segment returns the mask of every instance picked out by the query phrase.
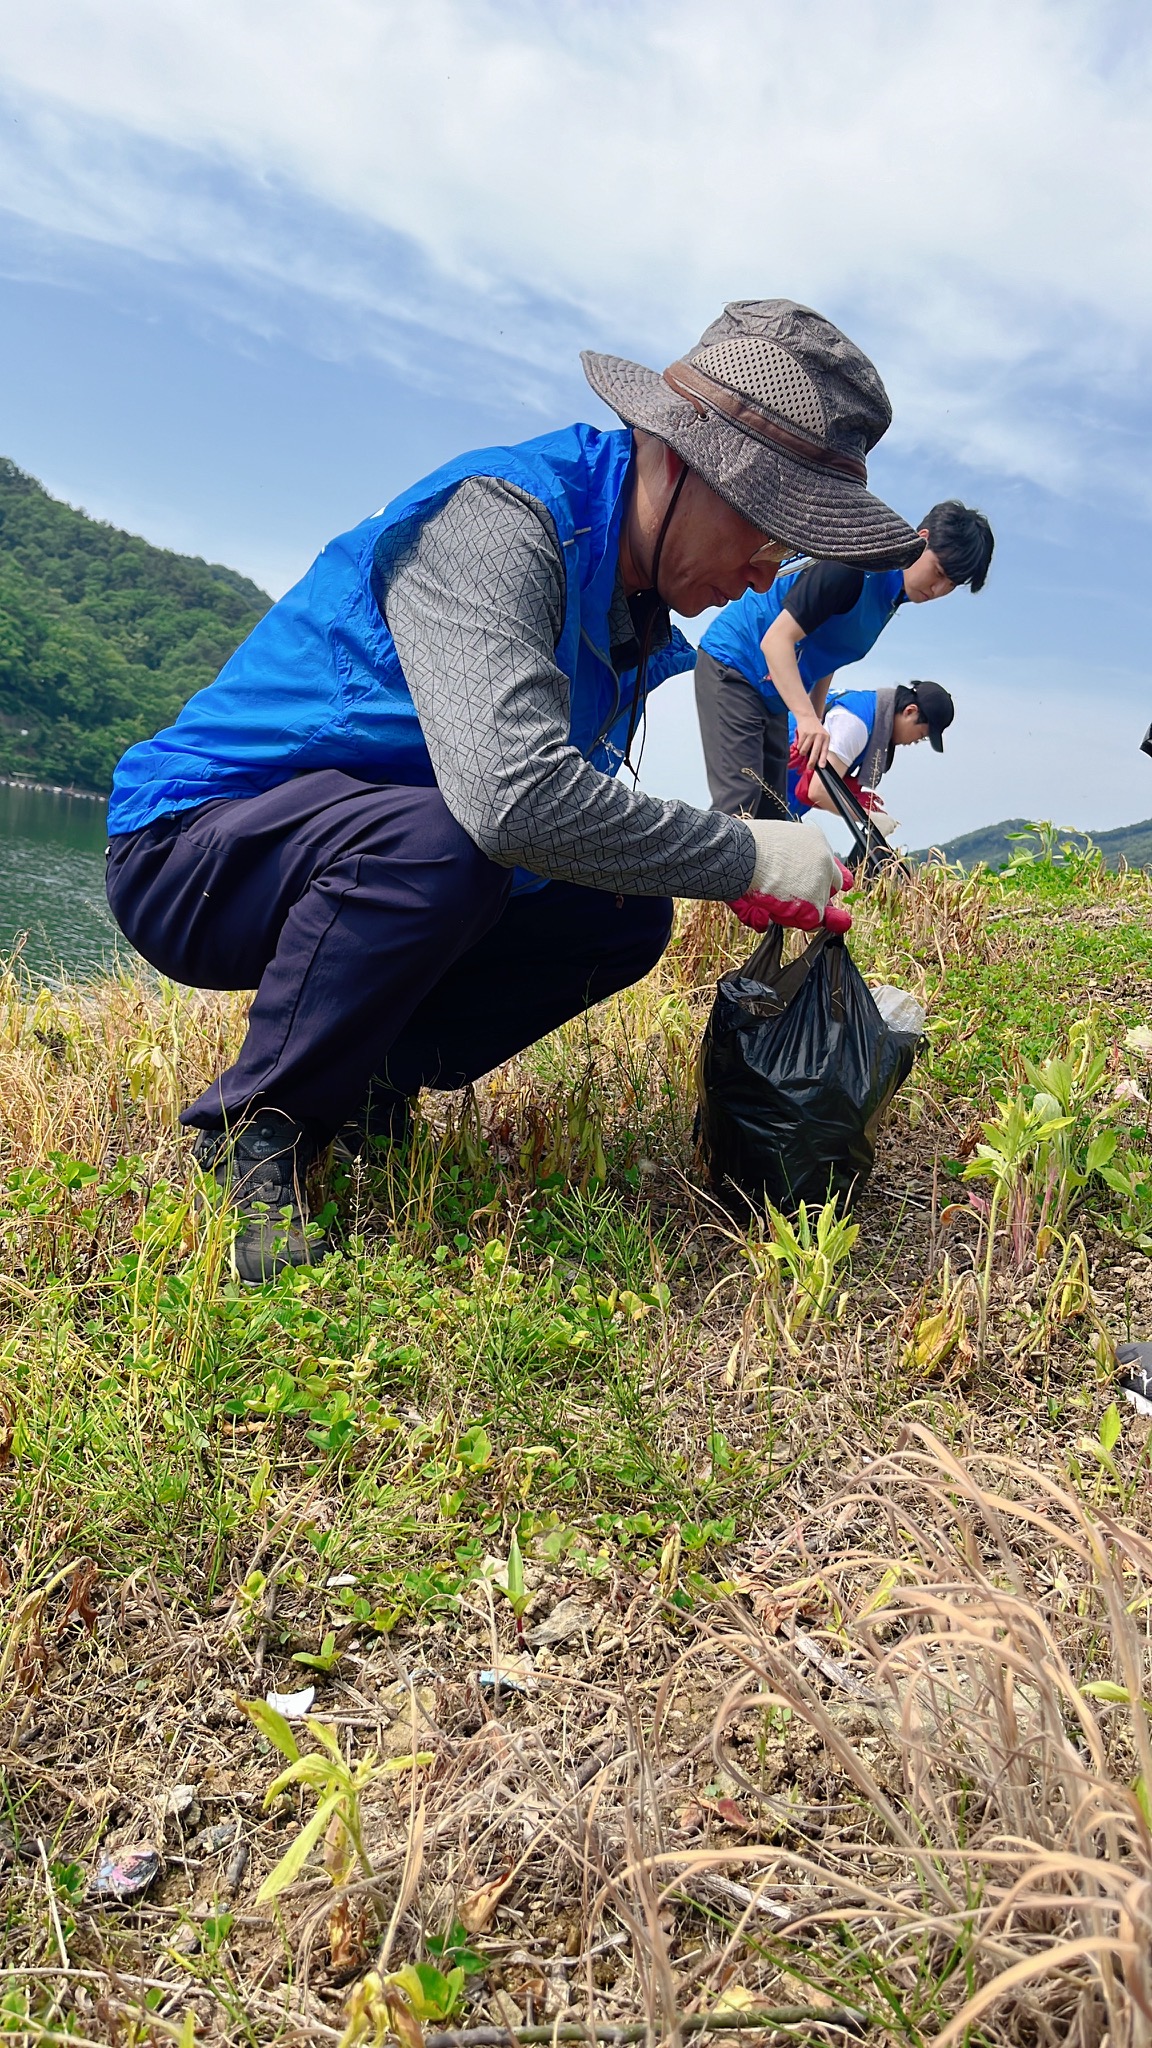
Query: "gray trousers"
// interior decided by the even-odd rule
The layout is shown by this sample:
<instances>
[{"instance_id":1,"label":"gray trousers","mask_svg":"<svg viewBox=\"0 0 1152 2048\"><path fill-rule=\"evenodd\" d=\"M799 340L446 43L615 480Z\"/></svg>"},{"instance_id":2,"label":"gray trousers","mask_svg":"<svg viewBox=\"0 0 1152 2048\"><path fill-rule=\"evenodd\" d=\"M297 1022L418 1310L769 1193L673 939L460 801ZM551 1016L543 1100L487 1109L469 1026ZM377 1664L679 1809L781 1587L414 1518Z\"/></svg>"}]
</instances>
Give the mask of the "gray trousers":
<instances>
[{"instance_id":1,"label":"gray trousers","mask_svg":"<svg viewBox=\"0 0 1152 2048\"><path fill-rule=\"evenodd\" d=\"M718 664L705 650L700 650L695 665L695 693L712 807L721 812L781 820L788 816L786 804L787 769L790 746L787 713L771 711L761 696L736 669Z\"/></svg>"}]
</instances>

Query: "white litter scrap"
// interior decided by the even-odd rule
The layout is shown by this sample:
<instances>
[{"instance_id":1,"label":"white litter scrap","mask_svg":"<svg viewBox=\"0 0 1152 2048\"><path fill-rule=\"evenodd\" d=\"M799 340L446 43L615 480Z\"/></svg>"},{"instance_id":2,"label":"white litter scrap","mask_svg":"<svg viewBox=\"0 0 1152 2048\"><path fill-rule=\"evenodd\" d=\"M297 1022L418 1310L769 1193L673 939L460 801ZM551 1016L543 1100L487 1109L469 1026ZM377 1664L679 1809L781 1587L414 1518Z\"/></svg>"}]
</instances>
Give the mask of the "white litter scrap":
<instances>
[{"instance_id":1,"label":"white litter scrap","mask_svg":"<svg viewBox=\"0 0 1152 2048\"><path fill-rule=\"evenodd\" d=\"M273 1691L266 1693L266 1704L288 1720L302 1719L309 1713L315 1700L316 1690L314 1686L309 1686L293 1693L280 1693Z\"/></svg>"},{"instance_id":2,"label":"white litter scrap","mask_svg":"<svg viewBox=\"0 0 1152 2048\"><path fill-rule=\"evenodd\" d=\"M891 1030L910 1036L919 1036L924 1030L926 1022L926 1011L917 999L908 992L889 985L882 985L869 990L882 1018Z\"/></svg>"},{"instance_id":3,"label":"white litter scrap","mask_svg":"<svg viewBox=\"0 0 1152 2048\"><path fill-rule=\"evenodd\" d=\"M518 1669L506 1667L483 1669L477 1673L477 1682L482 1695L498 1697L502 1693L509 1694L526 1695L538 1690L539 1683L529 1667L522 1665Z\"/></svg>"}]
</instances>

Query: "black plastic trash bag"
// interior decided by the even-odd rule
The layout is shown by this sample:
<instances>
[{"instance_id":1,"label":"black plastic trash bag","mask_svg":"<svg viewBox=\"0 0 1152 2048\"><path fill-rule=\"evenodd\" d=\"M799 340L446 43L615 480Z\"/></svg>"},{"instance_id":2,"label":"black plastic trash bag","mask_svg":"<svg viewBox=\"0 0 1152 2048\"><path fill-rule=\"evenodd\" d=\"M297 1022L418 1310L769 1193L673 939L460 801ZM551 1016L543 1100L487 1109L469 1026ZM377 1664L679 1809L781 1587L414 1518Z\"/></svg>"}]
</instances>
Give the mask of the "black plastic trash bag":
<instances>
[{"instance_id":1,"label":"black plastic trash bag","mask_svg":"<svg viewBox=\"0 0 1152 2048\"><path fill-rule=\"evenodd\" d=\"M776 926L743 966L721 978L699 1056L699 1150L711 1185L729 1201L795 1210L801 1201L819 1206L833 1194L846 1203L860 1193L872 1170L879 1118L913 1065L917 1036L892 1030L884 1021L841 936L820 930L800 958L782 967L783 930Z\"/></svg>"}]
</instances>

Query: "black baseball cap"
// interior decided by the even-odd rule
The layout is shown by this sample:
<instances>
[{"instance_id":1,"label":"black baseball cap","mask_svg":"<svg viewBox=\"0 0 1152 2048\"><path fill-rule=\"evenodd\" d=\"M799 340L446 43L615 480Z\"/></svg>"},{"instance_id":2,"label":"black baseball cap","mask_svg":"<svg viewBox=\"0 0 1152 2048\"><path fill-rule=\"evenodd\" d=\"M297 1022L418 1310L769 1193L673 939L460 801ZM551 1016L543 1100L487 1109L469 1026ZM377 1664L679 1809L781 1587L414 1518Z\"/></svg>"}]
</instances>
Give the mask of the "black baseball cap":
<instances>
[{"instance_id":1,"label":"black baseball cap","mask_svg":"<svg viewBox=\"0 0 1152 2048\"><path fill-rule=\"evenodd\" d=\"M943 733L952 724L955 714L953 699L944 688L933 680L910 681L906 687L929 728L930 746L938 753L943 752Z\"/></svg>"}]
</instances>

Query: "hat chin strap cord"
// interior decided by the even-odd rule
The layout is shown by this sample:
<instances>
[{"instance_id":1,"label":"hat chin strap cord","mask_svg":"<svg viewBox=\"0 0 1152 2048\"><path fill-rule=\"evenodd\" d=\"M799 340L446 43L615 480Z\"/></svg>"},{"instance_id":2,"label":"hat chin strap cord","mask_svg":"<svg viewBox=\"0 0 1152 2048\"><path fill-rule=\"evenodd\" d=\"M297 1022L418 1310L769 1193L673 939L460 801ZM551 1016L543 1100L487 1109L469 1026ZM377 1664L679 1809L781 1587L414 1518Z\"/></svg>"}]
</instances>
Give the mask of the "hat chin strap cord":
<instances>
[{"instance_id":1,"label":"hat chin strap cord","mask_svg":"<svg viewBox=\"0 0 1152 2048\"><path fill-rule=\"evenodd\" d=\"M631 772L634 785L638 782L638 763L634 766L631 759L631 753L641 715L645 709L646 675L656 614L660 604L659 573L666 536L689 472L688 464L684 464L673 489L660 526L652 555L650 593L652 599L642 633L627 735L622 764Z\"/></svg>"}]
</instances>

